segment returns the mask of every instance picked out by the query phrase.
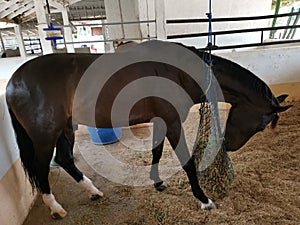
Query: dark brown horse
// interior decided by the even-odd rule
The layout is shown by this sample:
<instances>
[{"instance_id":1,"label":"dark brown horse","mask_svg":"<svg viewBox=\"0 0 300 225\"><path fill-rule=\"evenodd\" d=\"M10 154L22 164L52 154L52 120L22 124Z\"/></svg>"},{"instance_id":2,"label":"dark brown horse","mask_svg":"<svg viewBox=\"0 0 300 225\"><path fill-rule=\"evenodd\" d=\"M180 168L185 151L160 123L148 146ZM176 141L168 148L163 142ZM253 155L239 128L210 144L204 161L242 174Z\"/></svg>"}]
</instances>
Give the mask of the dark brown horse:
<instances>
[{"instance_id":1,"label":"dark brown horse","mask_svg":"<svg viewBox=\"0 0 300 225\"><path fill-rule=\"evenodd\" d=\"M52 216L56 218L64 217L67 213L56 200L51 192L48 180L49 165L55 146L56 150L55 161L59 164L85 189L90 193L91 199L96 199L104 195L93 184L75 165L73 159L74 132L73 125L77 124L94 125L98 127L126 126L150 121L154 118L160 117L165 122L167 129L165 134L176 153L189 179L194 196L201 201L203 210L215 208L214 203L205 196L198 183L194 161L190 156L185 141L181 139L183 131L182 124L188 113L189 108L194 104L205 101L204 92L197 82L187 72L169 64L155 61L138 61L120 69L107 79L105 84L93 83L94 87L100 86L94 107L89 102L89 95L77 96L78 86L88 71L92 71L95 77L105 76L89 69L94 65L106 60L101 55L81 54L53 54L36 58L22 65L14 74L7 85L6 96L19 148L22 162L33 187L38 189L43 195L44 203L50 207ZM218 82L223 92L225 101L232 105L227 122L225 136L227 150L237 150L243 145L256 133L263 130L271 121L275 127L279 114L290 107L279 106L286 96L275 97L266 84L249 71L232 62L213 55L213 69ZM156 95L143 96L133 105L128 114L117 117L112 121L112 112L114 107L114 101L122 90L133 82L154 77L163 82L170 80L178 89L161 86L157 83L145 82L141 85L133 85L130 89L133 95L141 93L151 85L153 90L164 91L172 96L175 102L171 102ZM160 179L158 171L158 164L162 154L164 141L160 136L161 124L154 121L153 130L153 155L151 172L150 176L158 190L164 189L168 185ZM206 54L193 48L175 44L154 41L146 44L145 48L134 57L138 58L157 50L155 46L163 50L164 46L179 48L187 54L192 54L200 63ZM126 99L120 100L119 113L123 113L122 109L129 104ZM168 56L182 59L186 56L178 54ZM187 66L194 66L192 61L183 61ZM87 118L86 112L93 111L92 118ZM177 93L181 89L185 91L185 96ZM199 70L199 77L204 77L203 72ZM191 100L185 100L187 95Z\"/></svg>"}]
</instances>

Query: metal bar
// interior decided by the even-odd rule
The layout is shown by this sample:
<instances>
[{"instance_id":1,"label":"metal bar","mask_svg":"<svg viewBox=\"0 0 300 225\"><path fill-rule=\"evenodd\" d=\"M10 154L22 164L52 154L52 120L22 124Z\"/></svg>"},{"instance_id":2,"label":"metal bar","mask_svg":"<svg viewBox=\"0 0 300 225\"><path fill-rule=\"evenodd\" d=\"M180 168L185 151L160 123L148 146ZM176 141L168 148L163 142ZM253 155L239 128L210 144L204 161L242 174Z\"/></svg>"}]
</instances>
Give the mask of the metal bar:
<instances>
[{"instance_id":1,"label":"metal bar","mask_svg":"<svg viewBox=\"0 0 300 225\"><path fill-rule=\"evenodd\" d=\"M141 21L133 21L123 22L124 25L125 24L133 24L148 23L154 23L157 21L155 20L145 20ZM123 24L120 22L112 22L108 23L104 23L90 24L85 24L84 26L96 26L103 25L101 26L110 25L118 25ZM62 26L56 26L59 27L65 27L66 25ZM75 27L77 26L81 26L83 25L74 25Z\"/></svg>"},{"instance_id":2,"label":"metal bar","mask_svg":"<svg viewBox=\"0 0 300 225\"><path fill-rule=\"evenodd\" d=\"M84 18L85 21L95 21L97 19L101 20L105 20L107 18L104 16L97 16L93 18ZM70 15L70 19L73 21L80 21L81 23L82 19L78 18L76 18L72 17L71 13Z\"/></svg>"},{"instance_id":3,"label":"metal bar","mask_svg":"<svg viewBox=\"0 0 300 225\"><path fill-rule=\"evenodd\" d=\"M121 24L122 38L123 40L125 37L125 30L124 25L123 14L122 9L121 0L118 0L119 11L120 13Z\"/></svg>"},{"instance_id":4,"label":"metal bar","mask_svg":"<svg viewBox=\"0 0 300 225\"><path fill-rule=\"evenodd\" d=\"M216 35L212 35L214 36L214 41L213 45L216 46Z\"/></svg>"},{"instance_id":5,"label":"metal bar","mask_svg":"<svg viewBox=\"0 0 300 225\"><path fill-rule=\"evenodd\" d=\"M131 38L119 39L107 40L109 39L103 40L87 41L70 42L68 42L64 43L67 44L74 44L87 43L91 43L106 42L122 41L130 41L139 40L137 41L144 40L148 40L149 38L147 37L145 38ZM152 36L154 37L150 37L150 39L156 39L156 37Z\"/></svg>"},{"instance_id":6,"label":"metal bar","mask_svg":"<svg viewBox=\"0 0 300 225\"><path fill-rule=\"evenodd\" d=\"M268 19L282 17L297 15L299 15L300 13L298 12L294 12L296 13L287 13L275 15L256 16L250 17L238 17L214 18L213 17L212 22L223 22L240 21L249 20ZM189 23L204 23L208 22L208 19L170 19L165 21L168 24L172 24Z\"/></svg>"},{"instance_id":7,"label":"metal bar","mask_svg":"<svg viewBox=\"0 0 300 225\"><path fill-rule=\"evenodd\" d=\"M278 30L282 29L293 28L300 28L300 25L297 25L293 26L284 26L272 27L260 28L244 29L236 30L224 31L220 31L214 32L211 34L216 35L222 35L240 33L245 33L263 31ZM167 38L168 39L188 38L195 37L199 37L206 36L209 34L206 32L204 33L196 33L188 34L172 35L168 35Z\"/></svg>"},{"instance_id":8,"label":"metal bar","mask_svg":"<svg viewBox=\"0 0 300 225\"><path fill-rule=\"evenodd\" d=\"M220 46L219 45L217 49L213 49L215 50L219 50L232 49L241 48L250 47L265 46L274 45L283 44L296 43L300 43L300 39L298 40L290 40L276 41L261 43L254 43L248 44L234 45ZM201 48L198 50L205 50L205 48Z\"/></svg>"},{"instance_id":9,"label":"metal bar","mask_svg":"<svg viewBox=\"0 0 300 225\"><path fill-rule=\"evenodd\" d=\"M5 51L5 45L2 37L1 30L0 32L0 41L2 48L3 51Z\"/></svg>"}]
</instances>

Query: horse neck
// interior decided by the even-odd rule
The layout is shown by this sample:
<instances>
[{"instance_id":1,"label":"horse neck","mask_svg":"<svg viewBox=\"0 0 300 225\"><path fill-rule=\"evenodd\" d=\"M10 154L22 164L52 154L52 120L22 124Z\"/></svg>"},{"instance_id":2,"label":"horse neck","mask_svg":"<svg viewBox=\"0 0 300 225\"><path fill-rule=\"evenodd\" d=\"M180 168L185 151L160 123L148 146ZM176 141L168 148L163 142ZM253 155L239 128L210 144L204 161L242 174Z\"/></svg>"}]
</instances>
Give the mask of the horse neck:
<instances>
[{"instance_id":1,"label":"horse neck","mask_svg":"<svg viewBox=\"0 0 300 225\"><path fill-rule=\"evenodd\" d=\"M259 107L269 107L272 105L278 105L277 100L270 89L267 84L254 74L250 71L239 65L231 61L218 56L213 55L212 58L213 66L213 70L221 88L224 94L225 100L233 96L236 98L237 96L241 97L245 97L249 100L246 100Z\"/></svg>"}]
</instances>

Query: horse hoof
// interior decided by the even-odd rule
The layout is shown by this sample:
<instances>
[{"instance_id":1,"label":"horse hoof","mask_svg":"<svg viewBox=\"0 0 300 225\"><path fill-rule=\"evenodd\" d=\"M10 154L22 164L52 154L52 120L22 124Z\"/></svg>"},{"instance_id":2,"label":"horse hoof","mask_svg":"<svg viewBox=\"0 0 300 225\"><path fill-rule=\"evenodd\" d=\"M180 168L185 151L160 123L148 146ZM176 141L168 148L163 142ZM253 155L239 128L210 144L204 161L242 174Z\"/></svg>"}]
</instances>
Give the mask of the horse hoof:
<instances>
[{"instance_id":1,"label":"horse hoof","mask_svg":"<svg viewBox=\"0 0 300 225\"><path fill-rule=\"evenodd\" d=\"M156 190L161 192L168 188L168 184L166 182L162 181L160 182L154 184L154 185L156 189Z\"/></svg>"},{"instance_id":2,"label":"horse hoof","mask_svg":"<svg viewBox=\"0 0 300 225\"><path fill-rule=\"evenodd\" d=\"M67 214L67 212L66 211L63 211L59 212L51 212L51 217L56 220L64 218Z\"/></svg>"},{"instance_id":3,"label":"horse hoof","mask_svg":"<svg viewBox=\"0 0 300 225\"><path fill-rule=\"evenodd\" d=\"M92 194L90 197L91 200L94 201L99 199L104 196L103 195L102 193L102 195L98 194Z\"/></svg>"},{"instance_id":4,"label":"horse hoof","mask_svg":"<svg viewBox=\"0 0 300 225\"><path fill-rule=\"evenodd\" d=\"M211 199L208 199L208 203L202 203L201 205L201 209L204 210L210 210L217 209L216 205L214 203Z\"/></svg>"}]
</instances>

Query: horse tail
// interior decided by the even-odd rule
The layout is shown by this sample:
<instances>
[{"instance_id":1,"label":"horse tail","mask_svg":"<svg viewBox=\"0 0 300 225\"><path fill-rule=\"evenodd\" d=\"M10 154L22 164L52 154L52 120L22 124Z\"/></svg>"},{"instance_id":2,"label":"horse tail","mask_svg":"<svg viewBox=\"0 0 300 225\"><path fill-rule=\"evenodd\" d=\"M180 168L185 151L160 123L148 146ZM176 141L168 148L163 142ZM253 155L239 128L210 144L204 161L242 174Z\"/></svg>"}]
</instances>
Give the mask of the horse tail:
<instances>
[{"instance_id":1,"label":"horse tail","mask_svg":"<svg viewBox=\"0 0 300 225\"><path fill-rule=\"evenodd\" d=\"M40 190L40 187L39 182L36 176L37 172L37 170L34 163L35 152L33 143L31 139L24 128L17 119L15 115L11 109L9 109L9 111L11 118L12 123L16 136L17 144L19 148L21 161L26 175L28 178L31 184L33 193L36 189Z\"/></svg>"}]
</instances>

